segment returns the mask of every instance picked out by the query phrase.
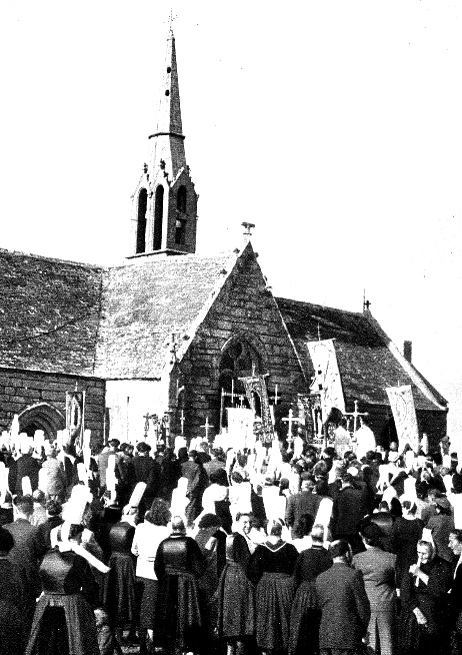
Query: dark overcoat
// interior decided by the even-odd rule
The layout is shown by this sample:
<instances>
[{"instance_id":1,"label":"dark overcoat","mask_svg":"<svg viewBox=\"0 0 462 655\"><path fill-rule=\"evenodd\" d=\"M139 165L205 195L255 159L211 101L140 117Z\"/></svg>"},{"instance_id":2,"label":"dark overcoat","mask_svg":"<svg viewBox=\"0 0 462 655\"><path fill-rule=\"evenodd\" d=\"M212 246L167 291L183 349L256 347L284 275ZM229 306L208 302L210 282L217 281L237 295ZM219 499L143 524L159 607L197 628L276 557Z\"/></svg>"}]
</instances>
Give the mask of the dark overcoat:
<instances>
[{"instance_id":1,"label":"dark overcoat","mask_svg":"<svg viewBox=\"0 0 462 655\"><path fill-rule=\"evenodd\" d=\"M319 636L319 643L320 649L359 649L366 633L370 617L370 605L365 589L362 573L350 567L344 563L334 562L332 567L318 576L315 583L317 601L322 613Z\"/></svg>"}]
</instances>

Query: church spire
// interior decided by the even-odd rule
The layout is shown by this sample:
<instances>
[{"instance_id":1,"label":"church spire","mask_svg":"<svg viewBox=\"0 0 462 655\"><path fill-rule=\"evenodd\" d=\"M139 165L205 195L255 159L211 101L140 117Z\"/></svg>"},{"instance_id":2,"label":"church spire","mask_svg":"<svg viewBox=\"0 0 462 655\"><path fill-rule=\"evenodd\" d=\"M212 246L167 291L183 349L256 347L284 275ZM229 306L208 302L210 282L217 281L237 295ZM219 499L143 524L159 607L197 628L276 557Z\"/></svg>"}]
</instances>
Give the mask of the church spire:
<instances>
[{"instance_id":1,"label":"church spire","mask_svg":"<svg viewBox=\"0 0 462 655\"><path fill-rule=\"evenodd\" d=\"M171 27L167 41L167 49L164 72L164 82L160 100L159 111L157 123L157 132L166 133L170 133L182 136L182 127L180 103L177 65L176 58L175 38Z\"/></svg>"},{"instance_id":2,"label":"church spire","mask_svg":"<svg viewBox=\"0 0 462 655\"><path fill-rule=\"evenodd\" d=\"M132 255L162 252L169 254L194 253L196 246L197 197L186 160L181 114L175 40L173 32L170 26L158 111L156 132L150 135L150 157L134 195L132 221Z\"/></svg>"}]
</instances>

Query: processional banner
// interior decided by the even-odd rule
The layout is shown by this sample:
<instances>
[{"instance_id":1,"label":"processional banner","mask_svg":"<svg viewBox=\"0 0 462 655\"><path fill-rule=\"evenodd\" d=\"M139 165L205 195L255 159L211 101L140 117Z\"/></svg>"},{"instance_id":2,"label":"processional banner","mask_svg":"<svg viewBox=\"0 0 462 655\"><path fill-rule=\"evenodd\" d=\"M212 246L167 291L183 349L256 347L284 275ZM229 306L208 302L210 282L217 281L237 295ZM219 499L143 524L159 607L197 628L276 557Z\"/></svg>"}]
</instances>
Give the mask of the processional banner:
<instances>
[{"instance_id":1,"label":"processional banner","mask_svg":"<svg viewBox=\"0 0 462 655\"><path fill-rule=\"evenodd\" d=\"M72 392L66 392L66 427L69 432L69 436L71 441L83 448L84 424L85 392L83 391L74 391Z\"/></svg>"},{"instance_id":2,"label":"processional banner","mask_svg":"<svg viewBox=\"0 0 462 655\"><path fill-rule=\"evenodd\" d=\"M411 385L404 386L387 388L386 390L392 410L399 442L399 452L402 453L407 443L416 455L419 450L419 437L417 421Z\"/></svg>"},{"instance_id":3,"label":"processional banner","mask_svg":"<svg viewBox=\"0 0 462 655\"><path fill-rule=\"evenodd\" d=\"M273 419L271 413L265 379L265 375L251 375L253 376L238 378L243 382L247 399L255 417L260 417L262 426L262 437L264 442L268 442L274 439Z\"/></svg>"},{"instance_id":4,"label":"processional banner","mask_svg":"<svg viewBox=\"0 0 462 655\"><path fill-rule=\"evenodd\" d=\"M308 350L312 361L315 372L315 378L313 383L312 390L320 393L323 424L325 422L330 412L335 407L345 414L345 404L340 373L333 339L307 342Z\"/></svg>"},{"instance_id":5,"label":"processional banner","mask_svg":"<svg viewBox=\"0 0 462 655\"><path fill-rule=\"evenodd\" d=\"M228 435L229 439L228 444L238 449L249 448L253 448L255 441L255 437L253 433L253 426L254 414L252 410L247 408L227 408L228 422Z\"/></svg>"}]
</instances>

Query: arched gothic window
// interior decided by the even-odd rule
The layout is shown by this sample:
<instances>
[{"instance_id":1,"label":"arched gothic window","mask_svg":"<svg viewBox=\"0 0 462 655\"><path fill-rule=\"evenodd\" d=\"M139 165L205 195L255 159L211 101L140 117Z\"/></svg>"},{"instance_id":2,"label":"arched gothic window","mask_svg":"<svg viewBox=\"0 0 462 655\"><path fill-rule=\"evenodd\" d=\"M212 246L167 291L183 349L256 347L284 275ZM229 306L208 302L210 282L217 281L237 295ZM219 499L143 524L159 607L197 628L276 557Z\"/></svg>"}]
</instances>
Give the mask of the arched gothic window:
<instances>
[{"instance_id":1,"label":"arched gothic window","mask_svg":"<svg viewBox=\"0 0 462 655\"><path fill-rule=\"evenodd\" d=\"M238 407L250 407L245 392L244 384L239 378L247 377L260 372L261 364L261 360L259 355L255 349L244 339L239 339L232 342L223 352L219 367L220 374L219 379L221 400L222 418L222 425L227 426L227 415L226 408L231 406ZM221 394L224 390L225 394Z\"/></svg>"},{"instance_id":2,"label":"arched gothic window","mask_svg":"<svg viewBox=\"0 0 462 655\"><path fill-rule=\"evenodd\" d=\"M175 243L181 245L185 244L186 225L187 219L186 211L187 203L187 192L186 188L183 184L178 190L177 195L177 210L176 214L175 237Z\"/></svg>"},{"instance_id":3,"label":"arched gothic window","mask_svg":"<svg viewBox=\"0 0 462 655\"><path fill-rule=\"evenodd\" d=\"M178 211L184 214L186 213L187 201L187 190L185 186L181 185L178 190L177 195L177 207Z\"/></svg>"},{"instance_id":4,"label":"arched gothic window","mask_svg":"<svg viewBox=\"0 0 462 655\"><path fill-rule=\"evenodd\" d=\"M162 185L159 185L156 190L155 196L154 219L153 250L160 250L162 246L163 213L164 195L164 189Z\"/></svg>"},{"instance_id":5,"label":"arched gothic window","mask_svg":"<svg viewBox=\"0 0 462 655\"><path fill-rule=\"evenodd\" d=\"M137 228L136 243L136 254L144 253L146 249L146 221L147 199L147 190L143 188L139 191L138 202Z\"/></svg>"}]
</instances>

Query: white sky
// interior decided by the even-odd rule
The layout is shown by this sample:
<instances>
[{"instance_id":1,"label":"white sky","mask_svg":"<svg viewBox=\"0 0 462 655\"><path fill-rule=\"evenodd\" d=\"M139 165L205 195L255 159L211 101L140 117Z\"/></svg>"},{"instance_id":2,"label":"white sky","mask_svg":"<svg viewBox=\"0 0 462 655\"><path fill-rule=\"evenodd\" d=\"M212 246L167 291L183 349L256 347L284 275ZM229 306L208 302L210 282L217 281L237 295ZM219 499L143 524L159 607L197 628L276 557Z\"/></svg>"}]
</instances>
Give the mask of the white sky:
<instances>
[{"instance_id":1,"label":"white sky","mask_svg":"<svg viewBox=\"0 0 462 655\"><path fill-rule=\"evenodd\" d=\"M364 287L375 317L400 348L404 339L413 340L413 362L450 402L449 433L454 440L462 431L462 314L460 309L462 273L462 7L458 1L433 0L254 2L171 2L173 8L186 154L199 195L198 252L230 249L241 243L241 221L257 223L253 240L263 270L276 294L361 312ZM127 253L131 198L148 152L148 135L154 131L165 52L170 4L158 1L1 1L0 6L1 108L0 113L1 247L63 258L106 264L120 262Z\"/></svg>"}]
</instances>

